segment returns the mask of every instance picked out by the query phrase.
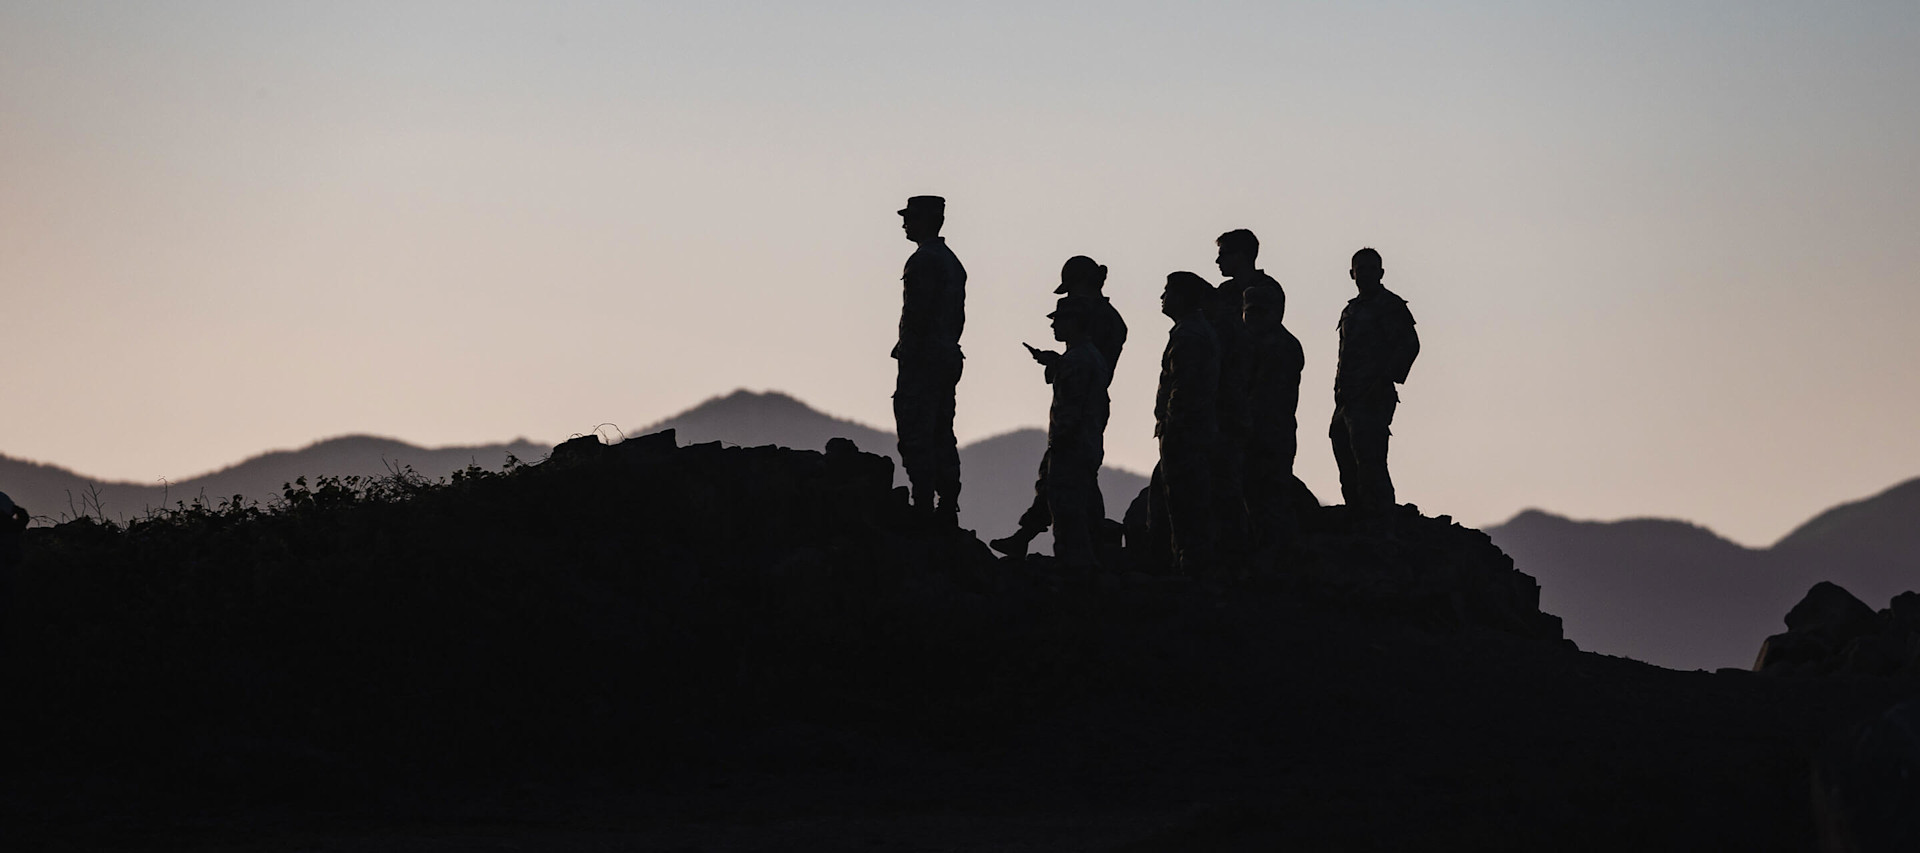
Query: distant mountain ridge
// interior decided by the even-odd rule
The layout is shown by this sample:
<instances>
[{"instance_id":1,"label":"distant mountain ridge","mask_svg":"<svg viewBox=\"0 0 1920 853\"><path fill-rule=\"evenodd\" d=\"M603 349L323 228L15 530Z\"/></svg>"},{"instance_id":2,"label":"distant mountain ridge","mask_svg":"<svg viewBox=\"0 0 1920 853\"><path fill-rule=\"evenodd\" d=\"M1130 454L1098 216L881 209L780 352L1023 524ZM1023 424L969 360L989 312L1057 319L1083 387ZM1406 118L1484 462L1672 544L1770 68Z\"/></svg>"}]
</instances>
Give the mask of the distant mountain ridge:
<instances>
[{"instance_id":1,"label":"distant mountain ridge","mask_svg":"<svg viewBox=\"0 0 1920 853\"><path fill-rule=\"evenodd\" d=\"M145 484L98 480L60 467L0 456L0 490L41 518L53 521L99 512L112 519L137 518L146 511L201 497L216 500L238 495L266 503L279 496L283 484L301 476L344 475L378 476L404 465L429 478L443 477L470 464L498 470L510 455L532 463L544 459L551 447L521 438L508 443L428 449L390 438L356 435L323 440L299 449L266 452L217 471L177 482ZM894 434L823 413L784 393L741 390L708 399L688 410L625 434L642 435L672 427L682 445L715 441L745 446L773 445L821 451L830 438L846 437L864 450L898 459ZM1045 444L1044 431L1027 427L961 447L963 481L961 523L989 538L1010 533L1033 496L1032 486ZM1109 517L1119 518L1147 481L1142 475L1105 467L1100 478ZM1051 546L1044 537L1034 544L1038 551ZM903 475L896 471L896 483L905 483Z\"/></svg>"},{"instance_id":2,"label":"distant mountain ridge","mask_svg":"<svg viewBox=\"0 0 1920 853\"><path fill-rule=\"evenodd\" d=\"M682 444L716 441L745 446L772 445L822 451L828 439L846 437L864 450L892 458L898 466L895 434L823 413L788 395L776 391L754 392L743 389L707 400L689 410L628 434L643 435L672 427ZM1038 463L1046 447L1045 432L1036 428L1024 428L985 439L960 447L963 488L959 499L962 525L980 532L985 539L1012 533L1020 514L1031 504ZM1148 484L1146 476L1107 466L1099 474L1109 518L1119 519L1132 499ZM1051 544L1044 538L1035 541L1035 550L1046 550ZM896 484L905 484L904 474L896 468Z\"/></svg>"},{"instance_id":3,"label":"distant mountain ridge","mask_svg":"<svg viewBox=\"0 0 1920 853\"><path fill-rule=\"evenodd\" d=\"M237 495L265 502L279 496L282 486L299 476L349 475L376 476L407 467L424 476L437 479L472 464L499 470L509 454L527 461L539 461L550 448L521 439L499 444L425 448L390 438L356 435L322 440L296 450L269 451L216 471L175 482L135 483L94 479L58 466L0 456L0 490L41 518L54 520L98 513L115 520L138 517L147 511L203 497L215 501Z\"/></svg>"},{"instance_id":4,"label":"distant mountain ridge","mask_svg":"<svg viewBox=\"0 0 1920 853\"><path fill-rule=\"evenodd\" d=\"M1913 479L1871 497L1824 511L1769 548L1748 548L1726 540L1706 528L1681 521L1642 519L1608 522L1577 521L1532 509L1486 531L1520 568L1541 581L1543 609L1564 618L1568 637L1587 649L1681 669L1750 666L1762 640L1783 629L1782 617L1815 582L1834 581L1877 608L1897 593L1920 587L1920 479Z\"/></svg>"}]
</instances>

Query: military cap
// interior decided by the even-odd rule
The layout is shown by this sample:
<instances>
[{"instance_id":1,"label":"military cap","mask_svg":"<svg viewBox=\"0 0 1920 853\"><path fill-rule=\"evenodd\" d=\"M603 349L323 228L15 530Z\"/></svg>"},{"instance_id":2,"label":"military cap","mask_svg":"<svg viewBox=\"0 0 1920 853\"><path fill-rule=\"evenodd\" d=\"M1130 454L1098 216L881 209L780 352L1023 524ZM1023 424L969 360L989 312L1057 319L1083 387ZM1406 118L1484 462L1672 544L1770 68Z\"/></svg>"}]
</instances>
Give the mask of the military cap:
<instances>
[{"instance_id":1,"label":"military cap","mask_svg":"<svg viewBox=\"0 0 1920 853\"><path fill-rule=\"evenodd\" d=\"M1085 278L1094 279L1096 288L1103 287L1107 274L1107 268L1084 255L1076 255L1068 260L1063 266L1061 273L1061 282L1054 292L1058 294L1068 293L1070 282Z\"/></svg>"},{"instance_id":2,"label":"military cap","mask_svg":"<svg viewBox=\"0 0 1920 853\"><path fill-rule=\"evenodd\" d=\"M898 214L904 216L911 213L944 215L945 198L939 196L923 195L910 197L905 208L899 210Z\"/></svg>"}]
</instances>

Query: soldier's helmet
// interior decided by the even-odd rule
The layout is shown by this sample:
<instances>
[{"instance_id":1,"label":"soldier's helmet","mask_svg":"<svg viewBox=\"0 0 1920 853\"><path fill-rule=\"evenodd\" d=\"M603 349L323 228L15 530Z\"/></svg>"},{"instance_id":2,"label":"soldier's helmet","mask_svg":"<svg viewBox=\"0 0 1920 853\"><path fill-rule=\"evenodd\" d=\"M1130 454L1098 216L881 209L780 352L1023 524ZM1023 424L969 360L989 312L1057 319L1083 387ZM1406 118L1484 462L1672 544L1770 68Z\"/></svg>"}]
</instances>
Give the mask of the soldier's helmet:
<instances>
[{"instance_id":1,"label":"soldier's helmet","mask_svg":"<svg viewBox=\"0 0 1920 853\"><path fill-rule=\"evenodd\" d=\"M944 216L945 199L939 196L924 195L909 197L906 207L896 212L900 215L923 215Z\"/></svg>"}]
</instances>

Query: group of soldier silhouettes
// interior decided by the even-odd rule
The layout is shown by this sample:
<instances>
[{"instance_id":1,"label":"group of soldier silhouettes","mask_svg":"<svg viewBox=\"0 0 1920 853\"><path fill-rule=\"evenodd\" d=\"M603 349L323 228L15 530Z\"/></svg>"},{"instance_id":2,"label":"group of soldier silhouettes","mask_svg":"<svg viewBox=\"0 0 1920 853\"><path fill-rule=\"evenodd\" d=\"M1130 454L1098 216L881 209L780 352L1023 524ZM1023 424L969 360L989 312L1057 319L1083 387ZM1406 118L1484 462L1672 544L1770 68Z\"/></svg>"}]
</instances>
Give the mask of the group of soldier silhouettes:
<instances>
[{"instance_id":1,"label":"group of soldier silhouettes","mask_svg":"<svg viewBox=\"0 0 1920 853\"><path fill-rule=\"evenodd\" d=\"M1159 567L1200 577L1277 564L1295 544L1304 510L1319 504L1293 473L1303 347L1284 325L1285 293L1277 282L1257 267L1258 239L1243 228L1219 235L1216 263L1225 280L1216 286L1191 271L1168 274L1160 307L1173 323L1162 358L1154 415L1159 457L1145 495L1145 542L1128 541L1128 551L1140 546ZM1098 482L1110 409L1108 389L1127 337L1126 324L1103 292L1107 269L1086 256L1074 256L1062 268L1051 328L1064 353L1028 348L1052 388L1046 446L1032 503L1012 535L989 543L1002 554L1023 557L1034 538L1051 527L1057 559L1072 569L1097 568L1107 515ZM961 473L954 430L955 390L961 375L966 271L940 235L946 207L941 196L914 196L900 212L906 236L918 246L905 265L894 399L899 454L917 511L956 525ZM1346 505L1369 519L1382 518L1396 503L1387 463L1389 425L1420 344L1407 303L1384 287L1381 254L1365 247L1353 255L1350 274L1359 292L1341 312L1331 440Z\"/></svg>"}]
</instances>

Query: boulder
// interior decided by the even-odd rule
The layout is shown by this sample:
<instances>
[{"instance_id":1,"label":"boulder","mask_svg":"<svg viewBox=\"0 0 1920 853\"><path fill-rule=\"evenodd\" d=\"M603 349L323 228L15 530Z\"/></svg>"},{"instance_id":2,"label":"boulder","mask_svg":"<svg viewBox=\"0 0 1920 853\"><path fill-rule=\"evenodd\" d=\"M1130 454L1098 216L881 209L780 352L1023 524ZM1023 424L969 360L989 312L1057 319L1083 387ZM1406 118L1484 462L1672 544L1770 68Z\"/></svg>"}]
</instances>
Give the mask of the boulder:
<instances>
[{"instance_id":1,"label":"boulder","mask_svg":"<svg viewBox=\"0 0 1920 853\"><path fill-rule=\"evenodd\" d=\"M1817 675L1841 673L1886 677L1920 677L1920 594L1908 592L1895 597L1888 609L1876 612L1842 588L1829 582L1820 582L1784 618L1790 630L1764 640L1752 670L1772 675Z\"/></svg>"},{"instance_id":2,"label":"boulder","mask_svg":"<svg viewBox=\"0 0 1920 853\"><path fill-rule=\"evenodd\" d=\"M1835 583L1823 581L1814 585L1802 600L1789 611L1785 618L1789 631L1815 635L1836 646L1843 645L1845 641L1872 630L1875 616L1873 609Z\"/></svg>"}]
</instances>

